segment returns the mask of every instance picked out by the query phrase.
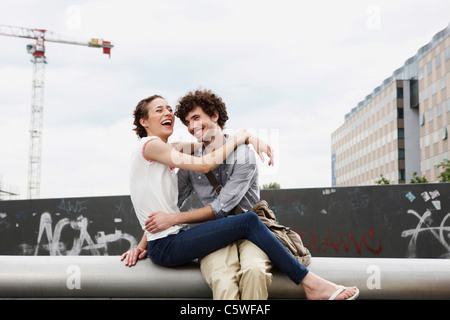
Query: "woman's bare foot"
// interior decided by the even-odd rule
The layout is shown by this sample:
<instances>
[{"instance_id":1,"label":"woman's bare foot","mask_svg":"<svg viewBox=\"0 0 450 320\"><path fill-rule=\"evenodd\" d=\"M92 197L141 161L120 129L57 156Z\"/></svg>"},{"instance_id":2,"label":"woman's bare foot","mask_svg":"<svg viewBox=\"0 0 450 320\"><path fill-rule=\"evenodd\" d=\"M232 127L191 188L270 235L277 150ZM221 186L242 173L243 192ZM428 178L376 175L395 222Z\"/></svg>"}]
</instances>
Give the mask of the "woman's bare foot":
<instances>
[{"instance_id":1,"label":"woman's bare foot","mask_svg":"<svg viewBox=\"0 0 450 320\"><path fill-rule=\"evenodd\" d=\"M304 288L305 294L307 299L312 300L327 300L341 287L316 275L311 272L308 273L301 283L302 287ZM348 287L340 293L333 300L345 300L350 298L357 294L358 290L356 287Z\"/></svg>"}]
</instances>

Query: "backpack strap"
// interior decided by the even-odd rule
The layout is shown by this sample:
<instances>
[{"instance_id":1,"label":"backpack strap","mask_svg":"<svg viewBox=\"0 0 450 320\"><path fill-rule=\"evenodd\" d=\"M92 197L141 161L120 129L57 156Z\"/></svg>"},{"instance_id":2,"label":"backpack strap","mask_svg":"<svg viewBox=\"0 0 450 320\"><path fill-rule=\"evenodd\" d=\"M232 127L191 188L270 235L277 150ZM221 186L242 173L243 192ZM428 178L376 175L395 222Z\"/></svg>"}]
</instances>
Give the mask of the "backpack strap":
<instances>
[{"instance_id":1,"label":"backpack strap","mask_svg":"<svg viewBox=\"0 0 450 320\"><path fill-rule=\"evenodd\" d=\"M205 174L210 183L213 187L213 188L217 195L219 195L222 188L222 185L220 185L215 176L212 172L213 171L209 171L209 172Z\"/></svg>"},{"instance_id":2,"label":"backpack strap","mask_svg":"<svg viewBox=\"0 0 450 320\"><path fill-rule=\"evenodd\" d=\"M222 190L222 185L220 185L217 179L213 173L212 172L212 171L207 172L209 173L205 173L206 176L213 188L216 194L219 195L221 190ZM245 212L238 204L229 214L232 215L239 214Z\"/></svg>"}]
</instances>

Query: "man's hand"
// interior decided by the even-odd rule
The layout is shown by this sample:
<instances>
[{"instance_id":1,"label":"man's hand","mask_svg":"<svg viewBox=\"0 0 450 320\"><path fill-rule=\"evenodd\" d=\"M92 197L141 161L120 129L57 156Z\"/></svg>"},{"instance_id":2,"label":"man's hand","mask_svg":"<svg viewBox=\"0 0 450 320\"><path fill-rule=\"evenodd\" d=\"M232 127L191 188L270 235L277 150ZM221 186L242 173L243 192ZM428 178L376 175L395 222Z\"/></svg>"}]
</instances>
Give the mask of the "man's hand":
<instances>
[{"instance_id":1,"label":"man's hand","mask_svg":"<svg viewBox=\"0 0 450 320\"><path fill-rule=\"evenodd\" d=\"M164 212L158 211L159 212L154 212L149 215L148 218L145 223L145 227L147 231L151 233L155 233L166 230L176 224L174 220L175 216L175 214L169 214Z\"/></svg>"},{"instance_id":2,"label":"man's hand","mask_svg":"<svg viewBox=\"0 0 450 320\"><path fill-rule=\"evenodd\" d=\"M136 248L130 249L121 256L121 261L125 260L125 265L131 267L135 265L136 265L137 261L146 258L147 254L147 250L138 247Z\"/></svg>"}]
</instances>

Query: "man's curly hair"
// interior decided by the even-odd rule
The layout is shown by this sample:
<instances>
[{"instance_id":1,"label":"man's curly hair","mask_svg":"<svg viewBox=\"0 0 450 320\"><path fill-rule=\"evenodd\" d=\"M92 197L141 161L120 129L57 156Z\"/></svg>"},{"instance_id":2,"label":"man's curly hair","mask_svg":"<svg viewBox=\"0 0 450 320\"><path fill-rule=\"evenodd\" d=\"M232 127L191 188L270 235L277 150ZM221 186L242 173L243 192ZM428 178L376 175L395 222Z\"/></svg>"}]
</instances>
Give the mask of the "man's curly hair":
<instances>
[{"instance_id":1,"label":"man's curly hair","mask_svg":"<svg viewBox=\"0 0 450 320\"><path fill-rule=\"evenodd\" d=\"M226 106L221 97L214 93L210 90L197 90L194 92L190 92L180 99L174 114L180 119L183 124L188 125L186 121L186 115L191 111L197 106L201 107L205 113L211 117L217 112L219 116L218 119L218 125L223 129L228 118Z\"/></svg>"}]
</instances>

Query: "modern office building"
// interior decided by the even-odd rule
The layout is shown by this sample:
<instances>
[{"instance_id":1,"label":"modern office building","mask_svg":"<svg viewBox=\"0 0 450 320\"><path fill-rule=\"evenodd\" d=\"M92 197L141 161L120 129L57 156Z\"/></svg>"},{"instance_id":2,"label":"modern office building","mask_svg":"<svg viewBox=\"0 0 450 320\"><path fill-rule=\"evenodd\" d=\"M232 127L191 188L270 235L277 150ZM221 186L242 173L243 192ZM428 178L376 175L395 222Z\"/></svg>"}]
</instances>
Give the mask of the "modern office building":
<instances>
[{"instance_id":1,"label":"modern office building","mask_svg":"<svg viewBox=\"0 0 450 320\"><path fill-rule=\"evenodd\" d=\"M445 159L449 159L450 146L448 136L450 128L450 90L447 86L450 82L450 23L449 26L435 35L430 42L418 50L417 54L409 59L378 87L345 116L345 122L331 136L332 186L371 185L382 176L392 184L409 183L415 171L419 176L425 176L429 182L437 182L441 170L434 167Z\"/></svg>"}]
</instances>

